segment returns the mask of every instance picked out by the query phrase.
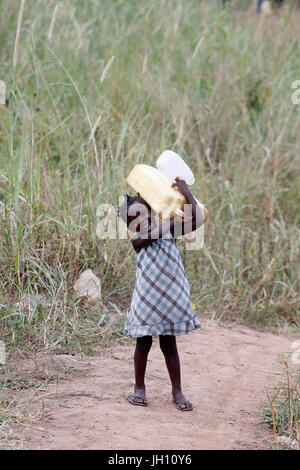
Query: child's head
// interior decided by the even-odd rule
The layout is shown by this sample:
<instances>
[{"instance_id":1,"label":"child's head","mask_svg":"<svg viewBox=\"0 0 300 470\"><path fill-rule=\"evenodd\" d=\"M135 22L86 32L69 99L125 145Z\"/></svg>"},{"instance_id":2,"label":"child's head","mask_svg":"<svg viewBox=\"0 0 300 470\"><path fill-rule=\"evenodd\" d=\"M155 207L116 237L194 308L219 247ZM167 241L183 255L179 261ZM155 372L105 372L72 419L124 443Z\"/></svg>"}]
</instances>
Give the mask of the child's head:
<instances>
[{"instance_id":1,"label":"child's head","mask_svg":"<svg viewBox=\"0 0 300 470\"><path fill-rule=\"evenodd\" d=\"M121 205L118 210L118 214L127 225L127 228L137 217L141 216L141 218L148 218L148 220L151 220L151 208L143 198L138 194L137 196L133 196L125 195L125 199ZM139 226L135 226L135 231L139 231Z\"/></svg>"}]
</instances>

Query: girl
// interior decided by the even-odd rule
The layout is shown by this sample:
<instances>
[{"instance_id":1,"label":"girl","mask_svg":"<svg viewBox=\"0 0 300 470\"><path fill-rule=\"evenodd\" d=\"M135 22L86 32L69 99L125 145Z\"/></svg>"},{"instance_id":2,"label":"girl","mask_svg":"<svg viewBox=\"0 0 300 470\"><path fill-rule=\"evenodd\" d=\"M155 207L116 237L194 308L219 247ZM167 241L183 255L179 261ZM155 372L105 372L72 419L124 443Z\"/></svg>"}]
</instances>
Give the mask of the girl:
<instances>
[{"instance_id":1,"label":"girl","mask_svg":"<svg viewBox=\"0 0 300 470\"><path fill-rule=\"evenodd\" d=\"M144 407L148 405L144 380L148 354L152 344L152 336L159 336L160 347L164 355L172 386L173 399L178 409L182 411L189 411L193 409L192 403L188 401L182 393L180 373L180 362L175 337L201 327L200 323L191 305L189 287L180 255L176 243L175 238L195 230L203 224L203 215L195 200L184 181L176 178L175 186L184 194L191 209L191 215L190 219L177 217L156 226L152 214L151 208L140 196L130 197L126 194L126 199L119 209L119 214L134 234L131 240L135 253L137 262L136 281L129 315L124 328L125 335L137 338L134 357L135 375L135 384L134 393L127 396L130 404Z\"/></svg>"}]
</instances>

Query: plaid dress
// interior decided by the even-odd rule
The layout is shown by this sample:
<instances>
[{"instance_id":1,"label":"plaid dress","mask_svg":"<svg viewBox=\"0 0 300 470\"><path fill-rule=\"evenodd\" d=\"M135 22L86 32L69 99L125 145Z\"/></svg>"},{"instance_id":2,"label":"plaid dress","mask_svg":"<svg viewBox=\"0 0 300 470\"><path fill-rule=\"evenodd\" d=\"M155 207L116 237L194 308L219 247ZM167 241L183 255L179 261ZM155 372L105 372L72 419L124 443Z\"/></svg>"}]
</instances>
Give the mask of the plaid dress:
<instances>
[{"instance_id":1,"label":"plaid dress","mask_svg":"<svg viewBox=\"0 0 300 470\"><path fill-rule=\"evenodd\" d=\"M180 335L185 334L194 329L200 328L201 324L192 307L190 299L190 291L180 254L172 234L168 232L164 237L157 240L147 247L141 249L139 253L135 253L137 262L136 281L129 314L124 329L124 335L134 337L165 335Z\"/></svg>"}]
</instances>

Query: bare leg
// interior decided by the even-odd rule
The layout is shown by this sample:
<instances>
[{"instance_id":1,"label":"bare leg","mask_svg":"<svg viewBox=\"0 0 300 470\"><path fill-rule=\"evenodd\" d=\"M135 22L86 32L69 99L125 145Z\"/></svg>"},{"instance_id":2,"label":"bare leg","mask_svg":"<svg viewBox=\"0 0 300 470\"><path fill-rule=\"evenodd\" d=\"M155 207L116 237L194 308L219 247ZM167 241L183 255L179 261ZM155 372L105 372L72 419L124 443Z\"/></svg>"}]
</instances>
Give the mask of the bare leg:
<instances>
[{"instance_id":1,"label":"bare leg","mask_svg":"<svg viewBox=\"0 0 300 470\"><path fill-rule=\"evenodd\" d=\"M160 347L164 355L172 386L172 391L173 397L179 408L183 410L191 410L193 407L191 403L185 398L182 392L181 384L180 363L175 336L167 335L160 335Z\"/></svg>"},{"instance_id":2,"label":"bare leg","mask_svg":"<svg viewBox=\"0 0 300 470\"><path fill-rule=\"evenodd\" d=\"M152 336L146 336L137 338L136 347L134 356L135 376L135 386L134 395L130 395L129 401L133 404L147 404L146 396L145 381L144 382L147 362L147 358L152 345Z\"/></svg>"}]
</instances>

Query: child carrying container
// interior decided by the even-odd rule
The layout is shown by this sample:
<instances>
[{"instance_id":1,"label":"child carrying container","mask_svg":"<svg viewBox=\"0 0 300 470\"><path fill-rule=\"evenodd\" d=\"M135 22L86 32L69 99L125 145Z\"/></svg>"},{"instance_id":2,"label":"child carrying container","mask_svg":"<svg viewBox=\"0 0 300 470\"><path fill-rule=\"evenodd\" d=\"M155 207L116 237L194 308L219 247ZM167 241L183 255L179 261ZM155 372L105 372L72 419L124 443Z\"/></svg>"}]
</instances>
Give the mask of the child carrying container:
<instances>
[{"instance_id":1,"label":"child carrying container","mask_svg":"<svg viewBox=\"0 0 300 470\"><path fill-rule=\"evenodd\" d=\"M132 197L126 195L125 200L119 209L119 214L133 233L131 240L135 253L137 263L136 280L129 315L125 324L124 334L136 338L136 346L134 355L135 381L134 392L127 397L131 404L144 407L149 404L146 398L145 377L147 359L152 343L152 336L159 336L160 347L163 353L172 385L173 400L180 411L189 411L193 409L192 403L186 399L182 391L180 372L180 362L176 342L176 336L185 334L202 326L191 305L189 285L186 276L181 257L175 240L178 236L187 234L199 228L203 223L203 214L185 182L176 177L176 182L171 185L184 195L191 211L191 216L188 220L184 217L175 216L156 226L150 205L140 195Z\"/></svg>"}]
</instances>

